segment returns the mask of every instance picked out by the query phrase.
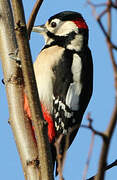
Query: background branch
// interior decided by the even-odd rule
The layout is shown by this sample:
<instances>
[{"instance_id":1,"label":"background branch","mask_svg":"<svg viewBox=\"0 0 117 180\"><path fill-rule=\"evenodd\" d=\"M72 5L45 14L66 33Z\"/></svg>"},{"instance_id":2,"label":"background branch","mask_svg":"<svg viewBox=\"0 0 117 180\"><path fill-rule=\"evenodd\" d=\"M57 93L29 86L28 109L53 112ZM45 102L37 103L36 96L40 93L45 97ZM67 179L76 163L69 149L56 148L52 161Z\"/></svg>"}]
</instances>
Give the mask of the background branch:
<instances>
[{"instance_id":1,"label":"background branch","mask_svg":"<svg viewBox=\"0 0 117 180\"><path fill-rule=\"evenodd\" d=\"M114 167L115 166L117 166L117 160L115 160L115 161L105 167L105 171L110 169ZM96 175L94 176L93 176L86 180L94 180L94 179Z\"/></svg>"},{"instance_id":2,"label":"background branch","mask_svg":"<svg viewBox=\"0 0 117 180\"><path fill-rule=\"evenodd\" d=\"M99 162L98 173L96 177L95 176L95 180L103 180L104 178L105 170L107 163L108 149L109 151L110 142L115 128L117 120L117 104L115 104L114 110L112 116L112 117L109 124L107 129L105 133L107 137L107 139L104 139L103 142L101 153Z\"/></svg>"},{"instance_id":3,"label":"background branch","mask_svg":"<svg viewBox=\"0 0 117 180\"><path fill-rule=\"evenodd\" d=\"M56 149L57 158L56 156L57 159L58 167L57 171L59 175L59 180L64 180L63 175L63 162L62 164L63 157L61 153L60 153L62 138L63 140L63 134L61 134L58 138L58 140L57 138L54 144Z\"/></svg>"},{"instance_id":4,"label":"background branch","mask_svg":"<svg viewBox=\"0 0 117 180\"><path fill-rule=\"evenodd\" d=\"M94 133L96 135L98 135L102 137L103 139L107 137L106 136L105 133L98 131L95 129L94 128L92 124L93 124L93 119L91 117L90 113L88 113L87 118L88 122L89 121L88 125L81 125L81 127L86 128L91 130L93 134Z\"/></svg>"},{"instance_id":5,"label":"background branch","mask_svg":"<svg viewBox=\"0 0 117 180\"><path fill-rule=\"evenodd\" d=\"M86 179L87 174L90 161L93 149L94 145L95 134L93 131L92 134L91 142L88 154L88 158L86 163L83 175L83 180L87 180Z\"/></svg>"},{"instance_id":6,"label":"background branch","mask_svg":"<svg viewBox=\"0 0 117 180\"><path fill-rule=\"evenodd\" d=\"M115 104L111 119L106 131L105 132L106 138L103 139L103 143L100 157L99 164L98 173L95 178L95 180L102 180L104 179L105 169L106 168L108 152L110 144L111 139L116 125L117 119L117 66L115 58L113 53L113 49L117 50L116 46L112 43L111 32L112 34L112 14L111 12L114 5L114 9L115 8L114 4L111 0L107 0L106 5L106 7L104 11L97 16L96 17L98 23L102 31L106 38L107 45L109 50L110 57L113 69L114 74L115 90ZM106 12L107 16L107 33L105 30L103 23L101 22L102 14L103 16ZM96 7L98 7L89 0L88 2L91 6L93 9L93 13L95 12L96 15ZM115 0L115 6L116 4L117 6L116 2Z\"/></svg>"},{"instance_id":7,"label":"background branch","mask_svg":"<svg viewBox=\"0 0 117 180\"><path fill-rule=\"evenodd\" d=\"M28 34L29 40L30 38L30 36L32 29L33 28L36 17L39 10L43 1L44 0L37 0L34 6L31 14L29 20L27 24L27 28Z\"/></svg>"}]
</instances>

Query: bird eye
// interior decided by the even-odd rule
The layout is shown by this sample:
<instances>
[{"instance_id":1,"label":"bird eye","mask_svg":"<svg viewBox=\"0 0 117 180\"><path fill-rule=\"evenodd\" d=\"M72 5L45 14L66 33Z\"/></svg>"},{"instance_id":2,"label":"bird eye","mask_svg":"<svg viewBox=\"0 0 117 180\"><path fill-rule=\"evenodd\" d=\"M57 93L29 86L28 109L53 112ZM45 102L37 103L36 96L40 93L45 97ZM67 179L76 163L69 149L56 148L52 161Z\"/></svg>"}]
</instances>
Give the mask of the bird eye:
<instances>
[{"instance_id":1,"label":"bird eye","mask_svg":"<svg viewBox=\"0 0 117 180\"><path fill-rule=\"evenodd\" d=\"M57 23L56 22L52 22L51 24L51 28L52 26L53 28L57 26Z\"/></svg>"}]
</instances>

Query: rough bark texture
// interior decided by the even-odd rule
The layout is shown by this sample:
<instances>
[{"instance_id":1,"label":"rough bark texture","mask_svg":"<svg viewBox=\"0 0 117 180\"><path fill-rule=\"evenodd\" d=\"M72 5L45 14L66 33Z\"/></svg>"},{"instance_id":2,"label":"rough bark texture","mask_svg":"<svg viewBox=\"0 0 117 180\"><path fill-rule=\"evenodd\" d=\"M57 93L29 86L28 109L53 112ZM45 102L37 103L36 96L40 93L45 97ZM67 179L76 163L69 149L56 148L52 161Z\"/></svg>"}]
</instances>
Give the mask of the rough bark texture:
<instances>
[{"instance_id":1,"label":"rough bark texture","mask_svg":"<svg viewBox=\"0 0 117 180\"><path fill-rule=\"evenodd\" d=\"M22 2L21 0L20 1L16 0L12 0L12 3L14 16L16 36L17 39L19 52L21 60L23 76L25 87L25 91L28 98L30 109L31 110L32 122L34 126L34 130L36 138L38 150L38 154L40 166L40 170L41 178L43 180L53 180L53 175L52 160L49 142L48 140L47 129L47 125L43 119L39 98L37 90L36 82L35 80L33 68L31 55L29 46L27 30L26 31L26 26L24 14Z\"/></svg>"},{"instance_id":2,"label":"rough bark texture","mask_svg":"<svg viewBox=\"0 0 117 180\"><path fill-rule=\"evenodd\" d=\"M22 74L21 70L17 66L16 62L12 60L9 54L12 52L14 53L17 47L17 45L14 31L13 20L11 9L10 2L9 0L2 0L0 3L0 54L4 76L4 79L7 95L9 110L10 118L10 122L13 132L16 143L22 164L24 172L25 178L31 180L37 180L39 176L39 171L37 167L35 167L33 163L30 165L29 161L30 162L36 162L33 160L36 160L38 156L37 148L36 143L32 135L32 128L29 120L25 118L23 107L23 85Z\"/></svg>"}]
</instances>

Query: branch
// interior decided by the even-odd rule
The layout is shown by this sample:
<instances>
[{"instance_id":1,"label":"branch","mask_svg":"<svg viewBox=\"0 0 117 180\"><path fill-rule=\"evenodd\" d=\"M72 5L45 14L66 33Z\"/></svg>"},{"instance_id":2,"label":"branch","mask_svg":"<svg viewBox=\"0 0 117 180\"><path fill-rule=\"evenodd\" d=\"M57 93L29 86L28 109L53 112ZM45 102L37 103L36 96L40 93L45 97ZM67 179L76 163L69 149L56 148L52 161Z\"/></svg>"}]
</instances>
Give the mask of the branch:
<instances>
[{"instance_id":1,"label":"branch","mask_svg":"<svg viewBox=\"0 0 117 180\"><path fill-rule=\"evenodd\" d=\"M105 167L105 171L110 169L114 167L115 166L117 166L117 160L114 161L114 162L110 164ZM96 175L94 176L93 176L86 180L94 180L94 179Z\"/></svg>"},{"instance_id":2,"label":"branch","mask_svg":"<svg viewBox=\"0 0 117 180\"><path fill-rule=\"evenodd\" d=\"M28 37L26 29L26 25L25 20L23 7L22 2L21 0L12 0L12 3L14 15L15 28L16 36L18 44L19 53L21 61L22 67L23 76L25 85L26 95L27 95L32 117L32 122L34 126L34 130L36 138L38 150L38 154L40 165L41 179L46 180L53 180L53 173L52 160L49 142L48 140L47 129L47 125L45 125L45 121L43 119L38 93L34 73L32 62L31 52L30 51Z\"/></svg>"},{"instance_id":3,"label":"branch","mask_svg":"<svg viewBox=\"0 0 117 180\"><path fill-rule=\"evenodd\" d=\"M112 2L112 4L111 4L113 8L117 9L117 3Z\"/></svg>"},{"instance_id":4,"label":"branch","mask_svg":"<svg viewBox=\"0 0 117 180\"><path fill-rule=\"evenodd\" d=\"M111 22L112 21L111 18L112 14L111 13L111 8L113 7L112 2L111 0L107 0L107 5L105 10L96 17L97 21L100 26L101 29L106 38L107 44L109 49L110 57L112 64L114 73L115 89L116 90L115 95L115 104L111 120L105 133L105 134L107 138L104 138L103 141L102 149L99 164L98 173L96 177L95 176L95 180L103 180L104 178L106 164L108 152L111 139L116 125L117 119L117 66L113 52L113 49L117 50L117 46L113 45L111 38L111 33L112 29ZM108 26L108 30L106 33L104 26L101 22L102 15L104 14L107 13L108 23L107 28ZM97 11L95 10L96 6L91 3L91 7L93 8L93 12ZM117 6L117 1L115 3ZM87 1L90 2L92 1Z\"/></svg>"},{"instance_id":5,"label":"branch","mask_svg":"<svg viewBox=\"0 0 117 180\"><path fill-rule=\"evenodd\" d=\"M106 138L103 142L100 158L99 163L98 173L96 177L95 176L95 180L102 180L104 179L104 175L105 171L108 152L110 144L111 139L116 125L117 119L117 103L116 101L115 105L111 120L110 121L110 122L107 129L105 133L106 133L107 139Z\"/></svg>"},{"instance_id":6,"label":"branch","mask_svg":"<svg viewBox=\"0 0 117 180\"><path fill-rule=\"evenodd\" d=\"M106 31L101 21L101 19L109 10L110 12L111 4L112 3L106 3L104 4L108 6L98 15L96 13L96 7L99 7L98 4L96 4L93 3L89 0L86 2L91 6L93 14L97 21L104 35L108 41L108 43L109 41L113 49L114 48L116 51L117 49L117 47L114 43L113 44L109 35ZM103 6L103 4L99 4L101 6Z\"/></svg>"},{"instance_id":7,"label":"branch","mask_svg":"<svg viewBox=\"0 0 117 180\"><path fill-rule=\"evenodd\" d=\"M15 140L22 164L24 172L25 177L26 179L37 180L38 174L38 167L34 164L30 166L27 165L27 161L34 161L38 156L37 148L36 143L32 135L32 128L29 120L25 118L23 107L23 82L21 69L12 61L9 54L12 52L15 52L16 48L17 48L16 37L15 38L13 19L12 12L9 0L5 1L1 1L0 4L0 54L2 65L4 75L4 79L6 90L7 95L8 103L10 118L10 125L11 125ZM32 179L30 178L33 177Z\"/></svg>"},{"instance_id":8,"label":"branch","mask_svg":"<svg viewBox=\"0 0 117 180\"><path fill-rule=\"evenodd\" d=\"M100 7L108 5L106 4L108 3L103 3L97 4L93 3L89 0L87 0L87 2L90 6L95 7Z\"/></svg>"},{"instance_id":9,"label":"branch","mask_svg":"<svg viewBox=\"0 0 117 180\"><path fill-rule=\"evenodd\" d=\"M63 175L63 163L62 159L63 161L63 156L60 152L61 144L63 136L63 134L61 134L55 142L54 144L56 149L57 159L58 167L57 171L59 175L59 180L64 180Z\"/></svg>"},{"instance_id":10,"label":"branch","mask_svg":"<svg viewBox=\"0 0 117 180\"><path fill-rule=\"evenodd\" d=\"M37 0L34 6L31 14L29 20L27 24L27 28L28 34L29 40L30 38L30 36L32 29L33 28L36 17L39 10L43 1L44 0Z\"/></svg>"},{"instance_id":11,"label":"branch","mask_svg":"<svg viewBox=\"0 0 117 180\"><path fill-rule=\"evenodd\" d=\"M86 164L83 175L83 180L86 180L86 177L89 165L92 153L94 144L94 140L95 134L93 131L92 136L91 142L88 154L88 158Z\"/></svg>"},{"instance_id":12,"label":"branch","mask_svg":"<svg viewBox=\"0 0 117 180\"><path fill-rule=\"evenodd\" d=\"M92 124L93 120L90 115L90 113L88 113L87 118L88 122L89 121L88 125L81 125L81 127L89 129L96 135L98 135L102 137L104 139L106 139L107 138L105 133L98 131L95 129L94 128Z\"/></svg>"},{"instance_id":13,"label":"branch","mask_svg":"<svg viewBox=\"0 0 117 180\"><path fill-rule=\"evenodd\" d=\"M111 0L108 0L107 3L106 9L96 17L97 21L100 26L100 27L106 38L107 44L109 49L110 57L112 63L114 74L115 88L116 92L115 105L113 112L112 117L109 124L107 129L105 133L107 137L106 139L103 139L103 144L100 159L99 164L98 173L95 177L95 180L103 180L104 178L105 171L107 158L110 142L116 125L117 119L117 66L113 52L113 49L117 50L117 46L114 45L111 40L112 25L111 24L111 9L114 5L114 8L116 8ZM106 33L104 26L101 22L101 20L102 16L106 13L107 13L108 21L108 30ZM96 14L96 6L92 3L89 1L88 1L93 9L93 14ZM117 0L115 4L117 7Z\"/></svg>"}]
</instances>

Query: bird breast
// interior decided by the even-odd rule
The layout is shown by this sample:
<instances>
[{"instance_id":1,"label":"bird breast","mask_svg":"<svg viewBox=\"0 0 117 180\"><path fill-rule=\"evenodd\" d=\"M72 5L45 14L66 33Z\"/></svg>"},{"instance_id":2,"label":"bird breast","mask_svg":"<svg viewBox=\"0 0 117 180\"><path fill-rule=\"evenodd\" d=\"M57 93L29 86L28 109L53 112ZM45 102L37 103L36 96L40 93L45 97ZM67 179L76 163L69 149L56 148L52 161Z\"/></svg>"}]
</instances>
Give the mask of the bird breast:
<instances>
[{"instance_id":1,"label":"bird breast","mask_svg":"<svg viewBox=\"0 0 117 180\"><path fill-rule=\"evenodd\" d=\"M51 113L53 108L53 84L55 79L54 74L52 69L54 65L57 65L64 51L64 48L56 46L53 46L46 49L43 49L38 56L34 64L34 69L37 85L39 95L41 103L43 103L49 112Z\"/></svg>"}]
</instances>

